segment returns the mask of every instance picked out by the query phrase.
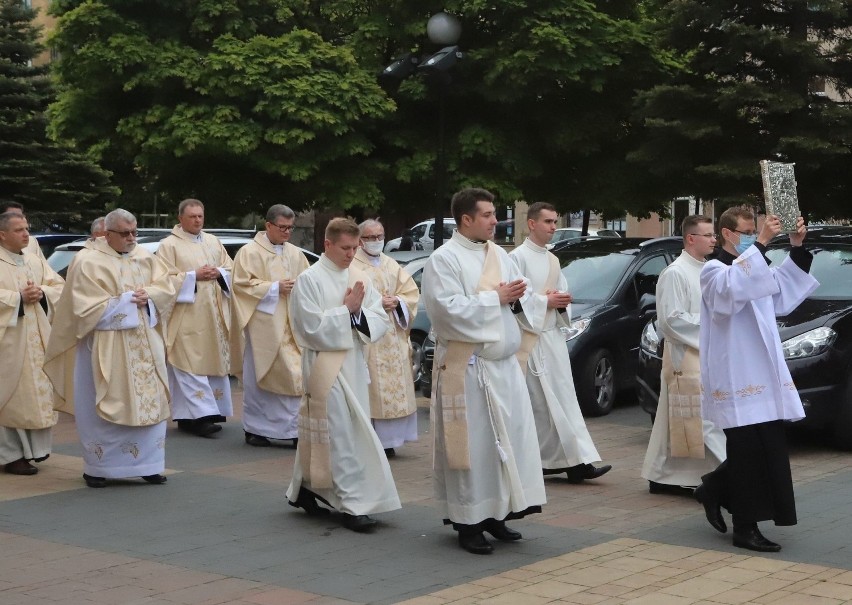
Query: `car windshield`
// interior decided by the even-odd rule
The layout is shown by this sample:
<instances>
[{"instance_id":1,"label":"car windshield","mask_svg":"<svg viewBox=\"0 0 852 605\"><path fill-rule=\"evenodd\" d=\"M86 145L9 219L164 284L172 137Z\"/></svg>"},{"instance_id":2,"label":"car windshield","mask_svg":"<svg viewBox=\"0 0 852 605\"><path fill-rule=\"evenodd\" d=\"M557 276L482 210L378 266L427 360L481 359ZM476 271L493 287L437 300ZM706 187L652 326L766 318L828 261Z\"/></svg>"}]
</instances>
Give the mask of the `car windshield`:
<instances>
[{"instance_id":1,"label":"car windshield","mask_svg":"<svg viewBox=\"0 0 852 605\"><path fill-rule=\"evenodd\" d=\"M590 303L606 301L615 289L634 257L633 255L614 252L591 256L587 253L561 253L559 257L562 267L562 272L568 283L568 288L574 298L575 302Z\"/></svg>"},{"instance_id":2,"label":"car windshield","mask_svg":"<svg viewBox=\"0 0 852 605\"><path fill-rule=\"evenodd\" d=\"M51 254L47 260L48 264L54 271L59 272L67 268L76 252L76 250L62 249L57 249Z\"/></svg>"},{"instance_id":3,"label":"car windshield","mask_svg":"<svg viewBox=\"0 0 852 605\"><path fill-rule=\"evenodd\" d=\"M814 256L810 273L820 282L819 286L810 298L829 300L837 300L852 299L852 250L845 248L817 248L810 249ZM767 255L772 262L772 266L779 266L789 252L785 249L776 248L768 250Z\"/></svg>"}]
</instances>

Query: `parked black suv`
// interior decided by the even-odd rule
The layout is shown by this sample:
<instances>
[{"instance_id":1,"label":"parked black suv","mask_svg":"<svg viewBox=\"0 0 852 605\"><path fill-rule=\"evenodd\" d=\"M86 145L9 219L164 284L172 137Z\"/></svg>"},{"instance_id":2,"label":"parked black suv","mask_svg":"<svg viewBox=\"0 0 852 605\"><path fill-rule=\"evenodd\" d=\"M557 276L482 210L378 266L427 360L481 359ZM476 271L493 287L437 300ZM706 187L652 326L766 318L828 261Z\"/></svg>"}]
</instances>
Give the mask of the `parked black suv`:
<instances>
[{"instance_id":1,"label":"parked black suv","mask_svg":"<svg viewBox=\"0 0 852 605\"><path fill-rule=\"evenodd\" d=\"M829 429L835 445L852 451L852 227L815 227L810 230L804 244L814 255L811 273L820 283L820 287L794 311L786 316L777 318L777 324L787 364L802 400L806 414L803 424ZM663 342L652 320L643 330L636 381L639 400L643 408L654 416L658 400ZM780 235L770 243L767 255L774 265L780 263L790 250L787 235Z\"/></svg>"},{"instance_id":2,"label":"parked black suv","mask_svg":"<svg viewBox=\"0 0 852 605\"><path fill-rule=\"evenodd\" d=\"M648 240L640 238L591 238L560 243L552 251L559 260L573 297L571 329L564 330L580 405L587 416L607 415L611 411L617 390L634 387L641 330L653 314L653 303L657 279L661 271L679 255L683 247L682 238L669 237ZM434 345L428 340L423 347L423 377L420 384L425 394L431 391L431 370Z\"/></svg>"}]
</instances>

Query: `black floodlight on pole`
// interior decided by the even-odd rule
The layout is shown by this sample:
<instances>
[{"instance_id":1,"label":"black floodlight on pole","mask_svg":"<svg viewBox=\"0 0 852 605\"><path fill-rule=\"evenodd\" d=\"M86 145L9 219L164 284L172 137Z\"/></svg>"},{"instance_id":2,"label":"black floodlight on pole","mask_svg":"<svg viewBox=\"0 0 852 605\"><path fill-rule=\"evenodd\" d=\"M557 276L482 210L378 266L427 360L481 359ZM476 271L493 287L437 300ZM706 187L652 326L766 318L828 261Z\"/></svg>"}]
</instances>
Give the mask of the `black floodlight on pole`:
<instances>
[{"instance_id":1,"label":"black floodlight on pole","mask_svg":"<svg viewBox=\"0 0 852 605\"><path fill-rule=\"evenodd\" d=\"M427 24L427 35L432 43L443 46L443 48L421 64L420 69L433 75L439 89L438 151L436 161L436 184L434 238L434 249L439 248L443 243L443 222L444 210L447 205L447 170L445 152L445 119L446 91L451 79L447 72L463 57L456 44L461 36L461 24L455 16L442 12L432 15Z\"/></svg>"},{"instance_id":2,"label":"black floodlight on pole","mask_svg":"<svg viewBox=\"0 0 852 605\"><path fill-rule=\"evenodd\" d=\"M401 81L415 73L420 59L413 53L409 52L397 58L379 74L379 80L383 85L398 86Z\"/></svg>"}]
</instances>

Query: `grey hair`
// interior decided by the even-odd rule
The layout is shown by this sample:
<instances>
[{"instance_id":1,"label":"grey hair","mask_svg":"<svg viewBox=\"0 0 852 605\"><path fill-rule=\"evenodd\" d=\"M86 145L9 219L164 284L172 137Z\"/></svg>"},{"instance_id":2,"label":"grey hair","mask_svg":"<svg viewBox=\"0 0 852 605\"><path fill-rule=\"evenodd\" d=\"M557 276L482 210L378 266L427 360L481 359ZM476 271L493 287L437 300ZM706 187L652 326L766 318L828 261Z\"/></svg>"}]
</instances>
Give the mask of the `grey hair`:
<instances>
[{"instance_id":1,"label":"grey hair","mask_svg":"<svg viewBox=\"0 0 852 605\"><path fill-rule=\"evenodd\" d=\"M178 215L182 216L187 207L191 207L198 206L204 209L204 205L199 199L188 198L180 202L178 208Z\"/></svg>"},{"instance_id":2,"label":"grey hair","mask_svg":"<svg viewBox=\"0 0 852 605\"><path fill-rule=\"evenodd\" d=\"M136 224L137 220L133 214L126 210L120 208L110 212L105 216L104 223L105 229L115 229L120 221Z\"/></svg>"},{"instance_id":3,"label":"grey hair","mask_svg":"<svg viewBox=\"0 0 852 605\"><path fill-rule=\"evenodd\" d=\"M24 218L20 212L14 211L8 211L0 214L0 231L7 231L9 228L9 224L12 219L20 219Z\"/></svg>"},{"instance_id":4,"label":"grey hair","mask_svg":"<svg viewBox=\"0 0 852 605\"><path fill-rule=\"evenodd\" d=\"M266 215L266 222L275 223L276 219L280 217L287 219L295 218L295 212L289 207L282 204L276 204L270 207Z\"/></svg>"},{"instance_id":5,"label":"grey hair","mask_svg":"<svg viewBox=\"0 0 852 605\"><path fill-rule=\"evenodd\" d=\"M90 235L94 235L95 232L101 231L105 230L105 216L98 216L91 224L90 231Z\"/></svg>"},{"instance_id":6,"label":"grey hair","mask_svg":"<svg viewBox=\"0 0 852 605\"><path fill-rule=\"evenodd\" d=\"M377 226L383 227L382 223L376 219L367 219L358 224L360 234L363 235L366 229Z\"/></svg>"}]
</instances>

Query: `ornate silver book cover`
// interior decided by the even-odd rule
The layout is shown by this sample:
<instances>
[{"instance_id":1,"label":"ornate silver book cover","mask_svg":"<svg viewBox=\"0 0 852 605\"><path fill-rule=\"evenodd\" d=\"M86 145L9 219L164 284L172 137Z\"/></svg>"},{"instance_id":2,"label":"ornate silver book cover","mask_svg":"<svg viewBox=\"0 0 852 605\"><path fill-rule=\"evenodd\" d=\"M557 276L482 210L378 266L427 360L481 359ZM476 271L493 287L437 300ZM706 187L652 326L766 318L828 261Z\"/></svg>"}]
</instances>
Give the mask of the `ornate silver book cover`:
<instances>
[{"instance_id":1,"label":"ornate silver book cover","mask_svg":"<svg viewBox=\"0 0 852 605\"><path fill-rule=\"evenodd\" d=\"M796 233L797 219L801 214L799 209L793 163L785 163L762 160L760 163L764 194L767 215L772 214L778 216L781 222L782 232L789 233Z\"/></svg>"}]
</instances>

